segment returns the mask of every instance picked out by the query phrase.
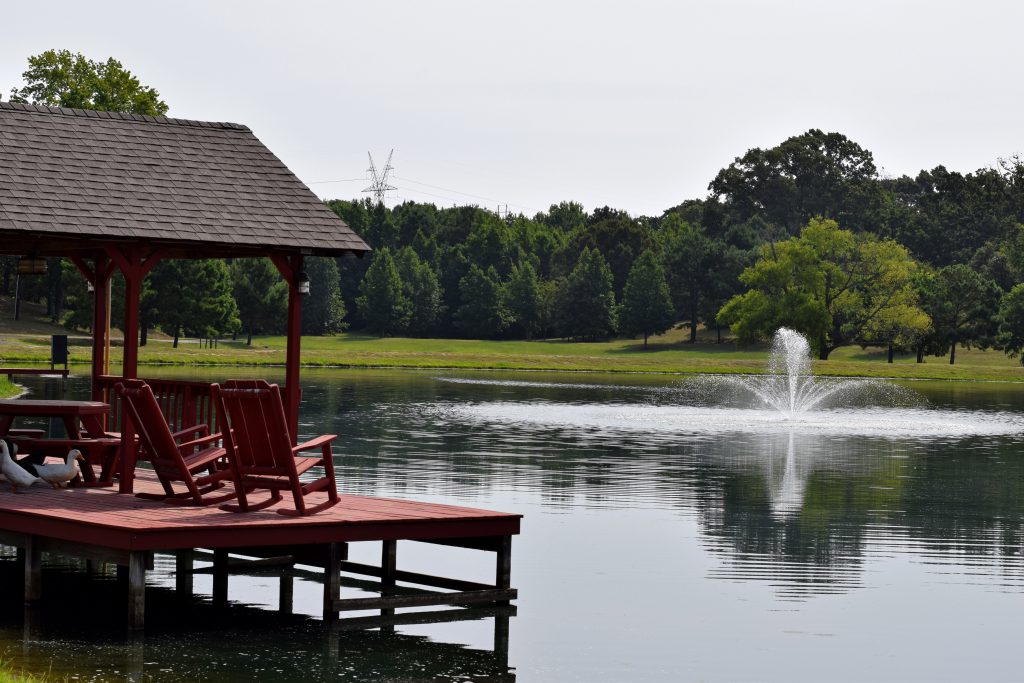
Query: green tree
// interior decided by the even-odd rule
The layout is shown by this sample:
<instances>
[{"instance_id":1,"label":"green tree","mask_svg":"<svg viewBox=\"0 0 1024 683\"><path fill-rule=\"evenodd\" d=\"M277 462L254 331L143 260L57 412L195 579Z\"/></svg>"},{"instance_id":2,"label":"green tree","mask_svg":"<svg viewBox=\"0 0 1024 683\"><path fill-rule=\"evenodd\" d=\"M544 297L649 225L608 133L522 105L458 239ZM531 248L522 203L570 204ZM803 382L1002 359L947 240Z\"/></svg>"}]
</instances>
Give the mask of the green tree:
<instances>
[{"instance_id":1,"label":"green tree","mask_svg":"<svg viewBox=\"0 0 1024 683\"><path fill-rule=\"evenodd\" d=\"M12 90L11 100L16 102L84 109L125 112L149 115L165 115L169 106L161 99L155 89L144 85L116 59L110 57L104 62L93 61L78 53L72 53L68 50L48 50L28 58L29 68L22 75L26 85Z\"/></svg>"},{"instance_id":2,"label":"green tree","mask_svg":"<svg viewBox=\"0 0 1024 683\"><path fill-rule=\"evenodd\" d=\"M310 280L310 293L302 308L302 333L310 335L332 334L344 330L347 326L344 320L346 312L339 285L340 278L336 262L333 258L319 257L310 257L305 259L304 268Z\"/></svg>"},{"instance_id":3,"label":"green tree","mask_svg":"<svg viewBox=\"0 0 1024 683\"><path fill-rule=\"evenodd\" d=\"M153 322L165 332L173 336L173 345L177 348L181 335L203 338L214 338L237 331L240 326L238 308L233 296L230 271L226 263L219 259L191 260L162 260L149 275L153 290Z\"/></svg>"},{"instance_id":4,"label":"green tree","mask_svg":"<svg viewBox=\"0 0 1024 683\"><path fill-rule=\"evenodd\" d=\"M730 299L719 313L720 320L731 327L743 341L766 340L780 327L785 326L805 333L823 361L836 348L865 338L871 331L871 325L897 315L899 311L913 312L914 293L911 278L917 266L904 247L890 240L880 240L868 234L856 234L839 228L835 221L815 217L797 237L763 246L758 261L743 271L741 281L749 290Z\"/></svg>"},{"instance_id":5,"label":"green tree","mask_svg":"<svg viewBox=\"0 0 1024 683\"><path fill-rule=\"evenodd\" d=\"M378 334L382 337L400 332L406 329L411 315L411 304L404 292L403 285L393 257L389 248L383 247L374 252L374 257L360 285L360 295L356 301L361 314L366 323L367 329Z\"/></svg>"},{"instance_id":6,"label":"green tree","mask_svg":"<svg viewBox=\"0 0 1024 683\"><path fill-rule=\"evenodd\" d=\"M612 272L600 251L588 247L583 250L575 267L565 281L565 286L558 294L558 322L564 334L569 337L593 340L606 338L615 331L615 301Z\"/></svg>"},{"instance_id":7,"label":"green tree","mask_svg":"<svg viewBox=\"0 0 1024 683\"><path fill-rule=\"evenodd\" d=\"M268 258L242 258L233 260L231 267L233 295L239 310L241 329L247 336L246 344L251 345L253 335L270 333L283 329L286 322L288 299L288 285L281 277L279 272Z\"/></svg>"},{"instance_id":8,"label":"green tree","mask_svg":"<svg viewBox=\"0 0 1024 683\"><path fill-rule=\"evenodd\" d=\"M933 336L931 346L937 356L948 349L950 365L955 364L956 345L986 347L992 343L995 331L999 302L999 289L997 285L965 264L956 264L942 268L921 283L921 306L932 320Z\"/></svg>"},{"instance_id":9,"label":"green tree","mask_svg":"<svg viewBox=\"0 0 1024 683\"><path fill-rule=\"evenodd\" d=\"M493 266L484 269L474 263L467 274L460 282L460 289L462 301L455 314L455 323L459 330L468 338L495 338L508 326L508 315L504 307L500 279Z\"/></svg>"},{"instance_id":10,"label":"green tree","mask_svg":"<svg viewBox=\"0 0 1024 683\"><path fill-rule=\"evenodd\" d=\"M839 133L825 133L817 129L812 129L801 135L792 137L775 147L768 149L754 148L721 171L709 186L713 196L722 200L736 221L743 221L760 214L772 224L785 229L789 235L794 234L813 217L822 216L859 229L868 229L881 205L882 196L877 183L877 172L871 152Z\"/></svg>"},{"instance_id":11,"label":"green tree","mask_svg":"<svg viewBox=\"0 0 1024 683\"><path fill-rule=\"evenodd\" d=\"M535 270L528 260L513 266L509 279L504 286L504 299L505 307L508 312L510 324L519 330L526 339L532 339L533 335L541 329L542 321L542 297L540 281Z\"/></svg>"},{"instance_id":12,"label":"green tree","mask_svg":"<svg viewBox=\"0 0 1024 683\"><path fill-rule=\"evenodd\" d=\"M648 337L652 334L660 334L671 328L674 322L673 304L664 270L656 254L651 250L646 250L638 258L630 272L625 285L620 320L620 328L627 333L642 333L644 340L644 348L648 346Z\"/></svg>"},{"instance_id":13,"label":"green tree","mask_svg":"<svg viewBox=\"0 0 1024 683\"><path fill-rule=\"evenodd\" d=\"M1003 349L1010 358L1020 357L1022 365L1024 365L1024 356L1022 352L1024 348L1024 284L1017 284L1001 298L998 315L998 327L996 341L998 348Z\"/></svg>"},{"instance_id":14,"label":"green tree","mask_svg":"<svg viewBox=\"0 0 1024 683\"><path fill-rule=\"evenodd\" d=\"M405 247L398 252L397 265L405 294L411 305L408 329L413 336L428 336L435 332L440 321L442 313L442 291L436 274L429 264L419 257L411 247Z\"/></svg>"}]
</instances>

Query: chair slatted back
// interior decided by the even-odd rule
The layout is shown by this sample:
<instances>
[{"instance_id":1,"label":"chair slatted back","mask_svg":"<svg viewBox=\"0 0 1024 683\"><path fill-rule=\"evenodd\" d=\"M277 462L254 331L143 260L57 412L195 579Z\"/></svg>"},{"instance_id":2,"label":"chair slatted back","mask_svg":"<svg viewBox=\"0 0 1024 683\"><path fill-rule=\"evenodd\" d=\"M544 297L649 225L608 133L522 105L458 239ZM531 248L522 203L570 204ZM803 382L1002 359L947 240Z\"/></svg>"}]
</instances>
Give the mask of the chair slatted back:
<instances>
[{"instance_id":1,"label":"chair slatted back","mask_svg":"<svg viewBox=\"0 0 1024 683\"><path fill-rule=\"evenodd\" d=\"M165 379L145 379L144 382L150 386L162 413L171 431L176 432L194 426L202 424L208 425L212 432L216 431L216 409L209 383L201 382ZM110 376L97 377L98 386L103 390L103 400L111 405L107 428L111 431L120 431L122 427L123 411L118 393L113 390L116 384L127 381L120 377Z\"/></svg>"},{"instance_id":2,"label":"chair slatted back","mask_svg":"<svg viewBox=\"0 0 1024 683\"><path fill-rule=\"evenodd\" d=\"M278 385L268 383L264 380L232 380L213 387L218 409L221 426L226 435L225 442L230 457L242 475L259 475L282 476L296 474L296 467L281 394Z\"/></svg>"},{"instance_id":3,"label":"chair slatted back","mask_svg":"<svg viewBox=\"0 0 1024 683\"><path fill-rule=\"evenodd\" d=\"M162 411L160 403L149 385L141 380L126 380L115 385L115 390L121 400L122 407L135 428L143 451L160 477L173 480L181 479L182 475L188 476L187 468Z\"/></svg>"}]
</instances>

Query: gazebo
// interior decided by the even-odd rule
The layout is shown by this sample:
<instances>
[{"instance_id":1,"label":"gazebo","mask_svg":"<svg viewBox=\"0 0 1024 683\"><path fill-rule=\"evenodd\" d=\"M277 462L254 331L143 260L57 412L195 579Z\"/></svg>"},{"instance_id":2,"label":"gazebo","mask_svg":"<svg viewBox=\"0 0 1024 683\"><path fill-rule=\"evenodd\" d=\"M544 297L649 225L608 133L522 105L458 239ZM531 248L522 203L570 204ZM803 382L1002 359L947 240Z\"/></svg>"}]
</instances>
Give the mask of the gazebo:
<instances>
[{"instance_id":1,"label":"gazebo","mask_svg":"<svg viewBox=\"0 0 1024 683\"><path fill-rule=\"evenodd\" d=\"M289 285L285 393L285 409L294 439L298 420L301 313L301 294L310 286L302 268L305 256L364 255L369 246L319 200L245 125L0 102L0 253L20 256L27 270L48 256L68 257L94 289L92 372L93 399L99 401L107 351L106 326L109 285L114 269L122 271L126 286L122 375L126 378L137 378L140 290L143 279L160 260L269 256Z\"/></svg>"}]
</instances>

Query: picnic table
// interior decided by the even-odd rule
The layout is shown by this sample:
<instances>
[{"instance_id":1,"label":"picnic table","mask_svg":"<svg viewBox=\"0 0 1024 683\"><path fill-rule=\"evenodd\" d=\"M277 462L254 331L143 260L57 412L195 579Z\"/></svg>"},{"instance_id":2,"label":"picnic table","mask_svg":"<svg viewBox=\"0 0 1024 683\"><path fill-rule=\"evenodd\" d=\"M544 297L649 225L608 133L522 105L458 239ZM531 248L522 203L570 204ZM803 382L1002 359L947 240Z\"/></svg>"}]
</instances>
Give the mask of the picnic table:
<instances>
[{"instance_id":1,"label":"picnic table","mask_svg":"<svg viewBox=\"0 0 1024 683\"><path fill-rule=\"evenodd\" d=\"M111 409L107 403L90 401L19 399L0 399L0 437L6 437L18 444L20 451L43 452L47 455L63 457L73 448L78 448L88 460L90 466L83 469L83 477L89 485L111 485L121 439L106 432L102 419ZM14 428L14 421L20 418L54 418L62 420L67 438L49 438L43 429ZM92 467L95 463L100 465L100 474L97 479Z\"/></svg>"}]
</instances>

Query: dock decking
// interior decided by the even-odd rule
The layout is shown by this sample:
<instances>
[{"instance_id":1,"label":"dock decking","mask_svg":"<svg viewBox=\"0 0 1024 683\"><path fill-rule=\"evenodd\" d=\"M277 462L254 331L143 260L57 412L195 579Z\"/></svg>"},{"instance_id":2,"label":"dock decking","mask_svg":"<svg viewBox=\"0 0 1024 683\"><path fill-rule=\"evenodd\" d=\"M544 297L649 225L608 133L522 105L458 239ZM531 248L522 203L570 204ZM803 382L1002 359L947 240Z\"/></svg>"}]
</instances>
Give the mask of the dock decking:
<instances>
[{"instance_id":1,"label":"dock decking","mask_svg":"<svg viewBox=\"0 0 1024 683\"><path fill-rule=\"evenodd\" d=\"M291 504L288 497L276 506L256 512L230 513L213 506L202 507L170 505L120 494L111 488L72 488L58 491L36 486L24 493L12 494L0 483L0 542L25 549L25 601L37 600L41 594L39 565L41 553L50 552L127 566L129 576L128 627L143 628L145 571L153 551L178 552L180 570L187 571L194 548L214 549L215 600L220 589L226 595L229 551L265 557L290 557L292 561L324 567L324 620L335 620L340 611L445 605L504 604L517 596L510 584L511 536L519 534L521 515L432 503L341 494L340 504L306 518L277 515L274 508ZM491 585L397 570L397 541L413 540L496 552L495 583ZM380 577L383 594L398 581L446 590L341 600L339 578L341 570ZM347 542L382 541L382 559L380 567L347 562ZM151 471L139 469L135 483L136 492L161 492L160 485Z\"/></svg>"}]
</instances>

